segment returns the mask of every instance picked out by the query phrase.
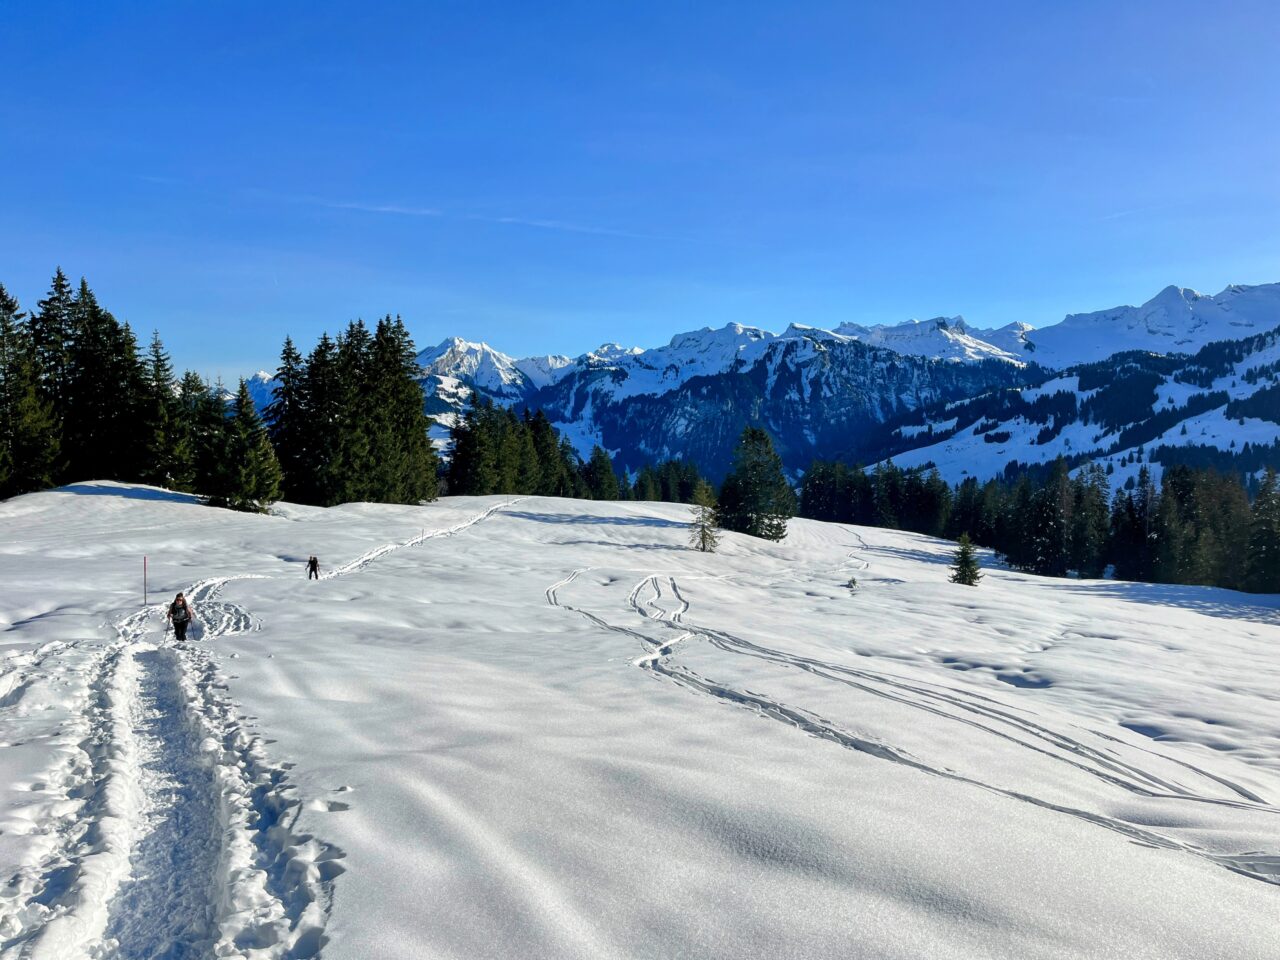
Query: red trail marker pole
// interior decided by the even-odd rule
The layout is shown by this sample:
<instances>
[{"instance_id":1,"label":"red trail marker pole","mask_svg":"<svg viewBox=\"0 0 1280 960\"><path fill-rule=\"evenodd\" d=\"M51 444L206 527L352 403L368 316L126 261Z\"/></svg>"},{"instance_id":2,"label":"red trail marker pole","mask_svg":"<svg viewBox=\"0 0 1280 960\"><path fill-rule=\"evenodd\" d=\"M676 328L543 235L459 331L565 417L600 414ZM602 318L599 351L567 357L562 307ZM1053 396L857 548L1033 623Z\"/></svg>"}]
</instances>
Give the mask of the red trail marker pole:
<instances>
[{"instance_id":1,"label":"red trail marker pole","mask_svg":"<svg viewBox=\"0 0 1280 960\"><path fill-rule=\"evenodd\" d=\"M143 560L144 590L144 608L148 603L148 587L147 576L148 572L147 568L148 564L147 557L145 554Z\"/></svg>"}]
</instances>

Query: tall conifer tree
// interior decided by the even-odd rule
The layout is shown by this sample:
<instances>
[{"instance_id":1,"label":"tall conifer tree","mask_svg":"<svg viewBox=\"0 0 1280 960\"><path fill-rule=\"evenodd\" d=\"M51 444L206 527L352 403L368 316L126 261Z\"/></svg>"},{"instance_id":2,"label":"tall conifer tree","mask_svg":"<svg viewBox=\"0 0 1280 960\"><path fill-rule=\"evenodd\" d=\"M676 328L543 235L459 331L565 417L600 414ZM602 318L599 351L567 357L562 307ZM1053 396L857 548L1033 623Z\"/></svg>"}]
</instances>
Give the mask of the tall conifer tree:
<instances>
[{"instance_id":1,"label":"tall conifer tree","mask_svg":"<svg viewBox=\"0 0 1280 960\"><path fill-rule=\"evenodd\" d=\"M1275 470L1269 468L1266 472L1254 502L1250 527L1248 551L1248 590L1264 593L1280 593L1280 487Z\"/></svg>"},{"instance_id":2,"label":"tall conifer tree","mask_svg":"<svg viewBox=\"0 0 1280 960\"><path fill-rule=\"evenodd\" d=\"M610 455L601 447L596 444L584 469L584 479L588 496L594 500L617 500L619 496L619 484Z\"/></svg>"},{"instance_id":3,"label":"tall conifer tree","mask_svg":"<svg viewBox=\"0 0 1280 960\"><path fill-rule=\"evenodd\" d=\"M55 272L49 293L39 302L29 322L33 362L40 391L43 397L52 403L54 415L61 423L66 417L65 394L68 377L69 356L74 324L75 300L70 282L59 266Z\"/></svg>"},{"instance_id":4,"label":"tall conifer tree","mask_svg":"<svg viewBox=\"0 0 1280 960\"><path fill-rule=\"evenodd\" d=\"M694 493L690 529L690 542L695 549L707 553L714 552L719 542L717 515L717 505L714 492L710 485L700 481Z\"/></svg>"},{"instance_id":5,"label":"tall conifer tree","mask_svg":"<svg viewBox=\"0 0 1280 960\"><path fill-rule=\"evenodd\" d=\"M60 441L52 403L40 390L32 342L17 301L0 284L0 498L53 486L57 468Z\"/></svg>"},{"instance_id":6,"label":"tall conifer tree","mask_svg":"<svg viewBox=\"0 0 1280 960\"><path fill-rule=\"evenodd\" d=\"M959 539L952 570L949 580L953 583L969 586L976 586L982 577L974 548L967 534L962 534Z\"/></svg>"},{"instance_id":7,"label":"tall conifer tree","mask_svg":"<svg viewBox=\"0 0 1280 960\"><path fill-rule=\"evenodd\" d=\"M307 364L291 339L286 336L275 378L277 383L272 392L272 401L265 410L265 421L282 470L282 488L285 498L299 502L310 502L313 495L306 442L308 433L306 399Z\"/></svg>"},{"instance_id":8,"label":"tall conifer tree","mask_svg":"<svg viewBox=\"0 0 1280 960\"><path fill-rule=\"evenodd\" d=\"M210 504L248 512L264 512L269 505L278 499L281 479L280 468L266 430L255 408L245 380L241 379L230 416L224 419L226 453L219 469L215 471L215 482L209 500Z\"/></svg>"},{"instance_id":9,"label":"tall conifer tree","mask_svg":"<svg viewBox=\"0 0 1280 960\"><path fill-rule=\"evenodd\" d=\"M784 474L781 459L776 452L768 433L761 428L748 426L744 430L735 449L732 468L721 489L718 512L719 525L724 528L771 540L780 540L785 537L788 519L795 514L796 505L795 496Z\"/></svg>"}]
</instances>

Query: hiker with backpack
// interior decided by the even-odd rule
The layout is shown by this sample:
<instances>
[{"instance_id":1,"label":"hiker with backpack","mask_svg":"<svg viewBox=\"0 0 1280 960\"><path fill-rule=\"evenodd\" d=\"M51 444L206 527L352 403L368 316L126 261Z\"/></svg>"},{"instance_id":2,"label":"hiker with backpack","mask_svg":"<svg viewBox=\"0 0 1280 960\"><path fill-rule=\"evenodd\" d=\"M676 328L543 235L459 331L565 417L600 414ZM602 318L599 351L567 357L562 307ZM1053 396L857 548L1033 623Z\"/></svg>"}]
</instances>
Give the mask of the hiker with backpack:
<instances>
[{"instance_id":1,"label":"hiker with backpack","mask_svg":"<svg viewBox=\"0 0 1280 960\"><path fill-rule=\"evenodd\" d=\"M187 629L193 619L192 610L183 593L179 592L168 608L167 618L172 624L177 642L185 642Z\"/></svg>"},{"instance_id":2,"label":"hiker with backpack","mask_svg":"<svg viewBox=\"0 0 1280 960\"><path fill-rule=\"evenodd\" d=\"M307 565L308 580L314 579L319 580L319 575L318 570L319 562L317 557L313 555L308 558Z\"/></svg>"}]
</instances>

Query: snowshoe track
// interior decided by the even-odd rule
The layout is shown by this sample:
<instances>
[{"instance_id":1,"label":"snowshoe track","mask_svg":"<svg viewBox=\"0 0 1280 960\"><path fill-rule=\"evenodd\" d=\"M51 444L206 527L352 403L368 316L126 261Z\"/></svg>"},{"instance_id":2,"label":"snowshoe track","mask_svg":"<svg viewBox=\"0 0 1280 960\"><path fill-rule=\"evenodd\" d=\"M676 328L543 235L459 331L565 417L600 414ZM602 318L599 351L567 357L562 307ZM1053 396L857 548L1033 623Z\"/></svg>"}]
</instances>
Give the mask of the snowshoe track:
<instances>
[{"instance_id":1,"label":"snowshoe track","mask_svg":"<svg viewBox=\"0 0 1280 960\"><path fill-rule=\"evenodd\" d=\"M481 513L449 528L426 532L402 542L386 544L379 546L347 563L321 575L320 579L324 580L344 576L362 569L378 559L401 549L417 546L429 540L452 537L491 517L496 513L529 498L525 497L517 497L503 503L492 506Z\"/></svg>"},{"instance_id":2,"label":"snowshoe track","mask_svg":"<svg viewBox=\"0 0 1280 960\"><path fill-rule=\"evenodd\" d=\"M262 621L221 595L228 582L260 576L242 575L201 580L186 591L199 619L184 645L157 636L168 601L125 615L113 624L116 636L90 666L93 677L79 722L84 733L77 762L64 774L68 801L60 815L43 827L34 859L0 888L0 960L134 960L242 957L258 960L305 960L319 955L344 852L296 829L303 808L284 767L270 762L262 738L253 734L236 712L213 658L200 642L262 629ZM56 641L7 662L0 678L0 708L19 701L31 677L70 645ZM327 574L325 579L357 572L393 551L462 532L510 505L504 502L456 525L376 548Z\"/></svg>"}]
</instances>

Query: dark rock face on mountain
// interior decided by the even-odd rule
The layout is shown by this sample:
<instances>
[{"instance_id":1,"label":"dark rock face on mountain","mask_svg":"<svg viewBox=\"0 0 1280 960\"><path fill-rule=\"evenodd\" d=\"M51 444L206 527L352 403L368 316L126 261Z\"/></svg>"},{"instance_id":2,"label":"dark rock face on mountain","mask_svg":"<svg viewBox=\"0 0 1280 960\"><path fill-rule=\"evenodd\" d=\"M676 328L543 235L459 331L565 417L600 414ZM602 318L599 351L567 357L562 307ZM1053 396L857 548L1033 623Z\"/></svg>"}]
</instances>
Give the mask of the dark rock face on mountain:
<instances>
[{"instance_id":1,"label":"dark rock face on mountain","mask_svg":"<svg viewBox=\"0 0 1280 960\"><path fill-rule=\"evenodd\" d=\"M528 405L543 409L554 422L581 427L589 423L602 445L615 452L619 466L631 469L676 456L693 461L714 478L723 475L735 442L746 424L760 425L771 433L789 471L802 470L815 456L860 459L877 456L892 436L886 426L934 404L965 398L993 388L1017 385L1039 374L1031 368L993 360L964 364L904 355L847 340L799 336L772 339L722 372L697 375L662 393L628 392L626 368L602 366L576 372L530 394Z\"/></svg>"}]
</instances>

